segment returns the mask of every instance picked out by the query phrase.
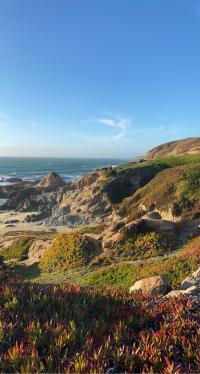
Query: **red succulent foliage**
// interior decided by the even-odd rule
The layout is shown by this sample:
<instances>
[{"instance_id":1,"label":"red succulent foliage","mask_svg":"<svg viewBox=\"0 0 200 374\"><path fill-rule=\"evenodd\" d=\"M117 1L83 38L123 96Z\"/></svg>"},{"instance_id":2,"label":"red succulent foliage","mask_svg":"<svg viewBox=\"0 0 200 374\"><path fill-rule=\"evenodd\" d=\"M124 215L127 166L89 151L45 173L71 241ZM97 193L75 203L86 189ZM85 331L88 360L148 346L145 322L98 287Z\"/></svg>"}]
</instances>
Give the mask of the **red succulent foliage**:
<instances>
[{"instance_id":1,"label":"red succulent foliage","mask_svg":"<svg viewBox=\"0 0 200 374\"><path fill-rule=\"evenodd\" d=\"M145 373L191 373L200 371L200 314L194 301L188 297L155 300L144 298L141 294L131 295L126 292L106 289L82 288L75 285L43 286L20 282L5 275L0 287L0 372L27 372L96 373L138 372Z\"/></svg>"}]
</instances>

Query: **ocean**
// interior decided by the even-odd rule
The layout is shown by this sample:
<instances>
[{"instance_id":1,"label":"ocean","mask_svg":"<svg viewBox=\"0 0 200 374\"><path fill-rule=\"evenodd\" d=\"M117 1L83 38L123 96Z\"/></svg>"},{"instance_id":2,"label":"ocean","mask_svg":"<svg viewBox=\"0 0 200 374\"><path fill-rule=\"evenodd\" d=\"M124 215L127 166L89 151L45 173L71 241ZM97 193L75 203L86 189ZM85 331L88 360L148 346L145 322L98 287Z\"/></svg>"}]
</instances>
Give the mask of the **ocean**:
<instances>
[{"instance_id":1,"label":"ocean","mask_svg":"<svg viewBox=\"0 0 200 374\"><path fill-rule=\"evenodd\" d=\"M126 160L118 159L106 159L72 158L24 158L4 157L0 157L0 185L4 185L8 183L9 178L19 178L25 181L35 181L40 179L44 176L51 172L55 172L62 176L65 181L68 182L78 178L84 174L85 174L99 168L111 166L116 166L122 163L126 162Z\"/></svg>"}]
</instances>

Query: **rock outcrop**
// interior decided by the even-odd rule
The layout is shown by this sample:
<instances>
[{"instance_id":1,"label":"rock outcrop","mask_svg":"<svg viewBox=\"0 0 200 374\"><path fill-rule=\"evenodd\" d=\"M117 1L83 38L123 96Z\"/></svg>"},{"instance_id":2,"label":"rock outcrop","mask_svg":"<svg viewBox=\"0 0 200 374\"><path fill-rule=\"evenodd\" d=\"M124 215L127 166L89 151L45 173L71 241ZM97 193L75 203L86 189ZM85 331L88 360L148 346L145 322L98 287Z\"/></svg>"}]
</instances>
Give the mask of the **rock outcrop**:
<instances>
[{"instance_id":1,"label":"rock outcrop","mask_svg":"<svg viewBox=\"0 0 200 374\"><path fill-rule=\"evenodd\" d=\"M62 178L56 173L51 172L40 181L36 186L38 188L42 189L46 191L54 191L59 188L64 186L66 184Z\"/></svg>"}]
</instances>

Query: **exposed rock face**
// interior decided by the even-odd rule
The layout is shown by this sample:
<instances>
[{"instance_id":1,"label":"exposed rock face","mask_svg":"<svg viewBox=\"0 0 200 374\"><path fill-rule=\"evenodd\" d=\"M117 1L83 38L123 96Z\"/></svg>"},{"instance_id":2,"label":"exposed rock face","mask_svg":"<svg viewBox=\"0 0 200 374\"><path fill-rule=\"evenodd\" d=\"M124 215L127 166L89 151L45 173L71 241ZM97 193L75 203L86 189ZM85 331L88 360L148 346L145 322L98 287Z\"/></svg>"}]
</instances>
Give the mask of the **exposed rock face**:
<instances>
[{"instance_id":1,"label":"exposed rock face","mask_svg":"<svg viewBox=\"0 0 200 374\"><path fill-rule=\"evenodd\" d=\"M16 191L16 193L13 193L11 196L1 208L2 209L16 209L21 202L27 198L28 199L30 199L33 194L35 193L35 189L31 187L30 188L26 188L26 187Z\"/></svg>"},{"instance_id":2,"label":"exposed rock face","mask_svg":"<svg viewBox=\"0 0 200 374\"><path fill-rule=\"evenodd\" d=\"M11 186L4 191L5 195L8 199L1 209L6 210L13 209L21 213L28 212L25 222L29 222L43 221L46 225L74 227L86 225L104 223L112 213L112 206L106 193L103 186L99 183L102 171L88 174L82 177L78 180L71 183L66 184L61 177L55 173L51 173L45 177L42 181L37 184L27 184L26 182Z\"/></svg>"},{"instance_id":3,"label":"exposed rock face","mask_svg":"<svg viewBox=\"0 0 200 374\"><path fill-rule=\"evenodd\" d=\"M94 173L90 173L83 176L73 182L72 183L71 185L72 189L81 189L92 184L96 182L100 175L100 172L96 172Z\"/></svg>"},{"instance_id":4,"label":"exposed rock face","mask_svg":"<svg viewBox=\"0 0 200 374\"><path fill-rule=\"evenodd\" d=\"M153 296L165 295L168 291L170 287L169 286L168 278L165 276L152 276L154 277L145 278L138 281L130 288L130 292L137 291L141 290L143 294L149 294Z\"/></svg>"},{"instance_id":5,"label":"exposed rock face","mask_svg":"<svg viewBox=\"0 0 200 374\"><path fill-rule=\"evenodd\" d=\"M56 173L51 172L40 181L36 186L38 188L45 189L43 190L50 191L54 191L59 188L64 186L65 184L64 180Z\"/></svg>"},{"instance_id":6,"label":"exposed rock face","mask_svg":"<svg viewBox=\"0 0 200 374\"><path fill-rule=\"evenodd\" d=\"M67 191L63 190L59 200L59 204L55 206L50 217L46 222L49 225L66 225L69 227L73 227L86 225L103 223L109 221L112 211L112 206L106 194L103 190L103 188L98 185L98 180L93 182L93 177L88 179L88 184L86 184L86 179L84 179L83 183L79 181L74 182L71 187L73 189Z\"/></svg>"},{"instance_id":7,"label":"exposed rock face","mask_svg":"<svg viewBox=\"0 0 200 374\"><path fill-rule=\"evenodd\" d=\"M162 157L163 157L186 154L200 154L200 137L196 137L192 138L188 138L180 140L169 142L158 146L149 151L146 156L146 159L150 160L155 159Z\"/></svg>"}]
</instances>

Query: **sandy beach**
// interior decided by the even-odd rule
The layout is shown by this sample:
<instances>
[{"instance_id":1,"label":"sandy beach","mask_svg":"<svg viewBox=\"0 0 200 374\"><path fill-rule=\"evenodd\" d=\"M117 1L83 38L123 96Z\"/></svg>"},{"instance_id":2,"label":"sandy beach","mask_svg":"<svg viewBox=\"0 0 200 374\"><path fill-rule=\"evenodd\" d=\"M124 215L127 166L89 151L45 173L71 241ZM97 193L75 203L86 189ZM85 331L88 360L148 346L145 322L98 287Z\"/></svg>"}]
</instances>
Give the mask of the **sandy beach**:
<instances>
[{"instance_id":1,"label":"sandy beach","mask_svg":"<svg viewBox=\"0 0 200 374\"><path fill-rule=\"evenodd\" d=\"M32 231L37 232L55 230L58 232L63 232L71 230L65 226L61 226L57 227L53 226L47 226L42 223L35 222L31 222L29 223L24 221L26 216L31 214L38 213L36 212L32 212L20 213L13 210L9 211L0 211L0 235L2 235L8 232L13 231Z\"/></svg>"}]
</instances>

